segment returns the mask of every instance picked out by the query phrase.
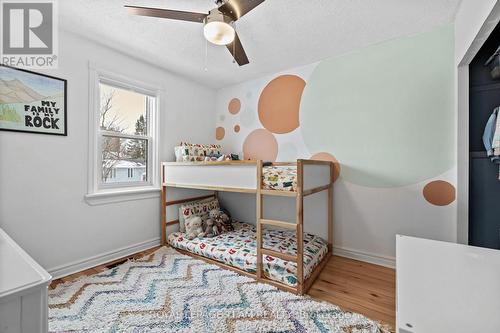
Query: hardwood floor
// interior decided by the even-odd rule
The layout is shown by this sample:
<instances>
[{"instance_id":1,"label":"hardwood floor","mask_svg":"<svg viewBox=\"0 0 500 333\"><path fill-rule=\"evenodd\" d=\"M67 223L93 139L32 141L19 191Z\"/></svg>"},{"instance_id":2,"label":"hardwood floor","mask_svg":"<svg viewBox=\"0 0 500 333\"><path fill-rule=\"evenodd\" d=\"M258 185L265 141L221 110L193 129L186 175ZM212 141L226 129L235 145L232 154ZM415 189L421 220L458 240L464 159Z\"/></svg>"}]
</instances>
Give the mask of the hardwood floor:
<instances>
[{"instance_id":1,"label":"hardwood floor","mask_svg":"<svg viewBox=\"0 0 500 333\"><path fill-rule=\"evenodd\" d=\"M335 304L346 310L356 312L387 325L394 331L395 323L395 271L388 268L337 256L333 256L329 261L309 291L309 296ZM111 268L124 262L128 259L137 259L150 254L160 247L138 253L130 257L121 259L61 278L53 281L49 288L54 288L60 283L74 280L82 276L95 274Z\"/></svg>"},{"instance_id":2,"label":"hardwood floor","mask_svg":"<svg viewBox=\"0 0 500 333\"><path fill-rule=\"evenodd\" d=\"M58 284L75 280L82 276L87 276L99 273L106 270L110 269L130 259L138 259L148 255L160 248L160 246L147 250L143 251L127 257L115 260L111 262L98 266L79 272L57 279L53 280L48 289L54 289Z\"/></svg>"},{"instance_id":3,"label":"hardwood floor","mask_svg":"<svg viewBox=\"0 0 500 333\"><path fill-rule=\"evenodd\" d=\"M312 297L326 301L337 305L344 309L362 314L372 319L377 320L389 326L392 332L394 331L395 323L395 270L388 268L359 261L337 256L333 256L323 270L311 288L308 293Z\"/></svg>"}]
</instances>

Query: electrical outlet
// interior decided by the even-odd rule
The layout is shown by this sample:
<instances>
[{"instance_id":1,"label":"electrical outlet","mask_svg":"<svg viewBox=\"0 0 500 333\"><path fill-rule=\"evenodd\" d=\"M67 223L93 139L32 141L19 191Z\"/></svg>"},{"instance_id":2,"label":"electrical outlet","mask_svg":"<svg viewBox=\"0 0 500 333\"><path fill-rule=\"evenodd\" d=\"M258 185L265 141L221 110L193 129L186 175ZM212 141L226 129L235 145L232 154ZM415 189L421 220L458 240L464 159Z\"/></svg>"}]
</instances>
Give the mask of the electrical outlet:
<instances>
[{"instance_id":1,"label":"electrical outlet","mask_svg":"<svg viewBox=\"0 0 500 333\"><path fill-rule=\"evenodd\" d=\"M413 329L413 325L409 323L407 323L405 324L406 328L402 328L400 327L398 331L398 333L412 333L414 332L407 329L408 328Z\"/></svg>"}]
</instances>

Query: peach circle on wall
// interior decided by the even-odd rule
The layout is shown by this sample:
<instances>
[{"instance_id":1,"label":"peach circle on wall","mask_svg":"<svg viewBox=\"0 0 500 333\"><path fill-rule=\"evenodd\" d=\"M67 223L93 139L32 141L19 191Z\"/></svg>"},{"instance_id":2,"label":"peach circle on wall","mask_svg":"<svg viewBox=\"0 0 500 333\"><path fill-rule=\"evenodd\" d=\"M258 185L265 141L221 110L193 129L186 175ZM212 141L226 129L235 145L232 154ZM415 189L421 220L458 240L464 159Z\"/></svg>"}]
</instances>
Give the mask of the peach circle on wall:
<instances>
[{"instance_id":1,"label":"peach circle on wall","mask_svg":"<svg viewBox=\"0 0 500 333\"><path fill-rule=\"evenodd\" d=\"M278 143L276 139L272 133L265 129L258 129L251 132L246 138L243 144L244 159L250 159L254 160L259 159L266 161L275 161L277 157L278 153Z\"/></svg>"},{"instance_id":2,"label":"peach circle on wall","mask_svg":"<svg viewBox=\"0 0 500 333\"><path fill-rule=\"evenodd\" d=\"M240 131L240 126L239 125L235 125L234 127L234 131L235 133L239 133Z\"/></svg>"},{"instance_id":3,"label":"peach circle on wall","mask_svg":"<svg viewBox=\"0 0 500 333\"><path fill-rule=\"evenodd\" d=\"M295 75L281 75L271 81L263 90L260 96L258 104L258 113L260 121L264 127L272 133L281 134L288 133L299 127L299 113L301 98L305 85L305 81L301 78Z\"/></svg>"},{"instance_id":4,"label":"peach circle on wall","mask_svg":"<svg viewBox=\"0 0 500 333\"><path fill-rule=\"evenodd\" d=\"M423 191L423 195L426 200L430 203L437 206L445 206L450 204L455 201L456 197L456 190L454 186L448 182L440 180L436 180L438 181L433 181L429 183L424 187Z\"/></svg>"},{"instance_id":5,"label":"peach circle on wall","mask_svg":"<svg viewBox=\"0 0 500 333\"><path fill-rule=\"evenodd\" d=\"M338 178L339 178L341 170L341 166L338 160L331 154L325 152L321 152L313 155L311 157L312 160L329 161L333 162L334 164L334 169L333 178L335 182Z\"/></svg>"},{"instance_id":6,"label":"peach circle on wall","mask_svg":"<svg viewBox=\"0 0 500 333\"><path fill-rule=\"evenodd\" d=\"M222 140L225 136L225 131L224 127L217 127L216 130L216 139L218 140Z\"/></svg>"},{"instance_id":7,"label":"peach circle on wall","mask_svg":"<svg viewBox=\"0 0 500 333\"><path fill-rule=\"evenodd\" d=\"M238 98L234 98L229 102L228 106L228 110L231 114L235 115L235 114L239 113L239 112L241 108L241 103L239 99Z\"/></svg>"}]
</instances>

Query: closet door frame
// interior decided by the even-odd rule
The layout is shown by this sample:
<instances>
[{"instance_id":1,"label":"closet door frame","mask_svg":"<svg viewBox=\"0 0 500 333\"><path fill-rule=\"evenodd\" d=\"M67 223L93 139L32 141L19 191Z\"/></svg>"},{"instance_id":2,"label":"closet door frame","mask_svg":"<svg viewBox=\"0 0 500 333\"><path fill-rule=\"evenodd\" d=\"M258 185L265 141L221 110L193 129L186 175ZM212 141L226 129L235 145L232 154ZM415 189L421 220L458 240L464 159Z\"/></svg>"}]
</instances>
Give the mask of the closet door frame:
<instances>
[{"instance_id":1,"label":"closet door frame","mask_svg":"<svg viewBox=\"0 0 500 333\"><path fill-rule=\"evenodd\" d=\"M463 244L469 245L469 139L469 65L500 21L500 2L497 2L484 22L478 33L463 58L457 65L456 87L457 115L457 242Z\"/></svg>"}]
</instances>

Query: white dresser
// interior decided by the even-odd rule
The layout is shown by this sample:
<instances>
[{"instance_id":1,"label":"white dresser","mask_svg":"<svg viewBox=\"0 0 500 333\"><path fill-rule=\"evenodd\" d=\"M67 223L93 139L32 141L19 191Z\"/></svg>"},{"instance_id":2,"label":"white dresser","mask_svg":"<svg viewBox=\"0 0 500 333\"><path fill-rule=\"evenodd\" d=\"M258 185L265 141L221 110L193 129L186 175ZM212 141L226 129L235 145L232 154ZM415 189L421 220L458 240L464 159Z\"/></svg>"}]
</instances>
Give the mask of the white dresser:
<instances>
[{"instance_id":1,"label":"white dresser","mask_svg":"<svg viewBox=\"0 0 500 333\"><path fill-rule=\"evenodd\" d=\"M457 244L397 235L397 323L398 333L495 333L500 332L500 251Z\"/></svg>"},{"instance_id":2,"label":"white dresser","mask_svg":"<svg viewBox=\"0 0 500 333\"><path fill-rule=\"evenodd\" d=\"M0 228L0 333L42 333L48 331L48 320L47 289L52 277L23 250Z\"/></svg>"}]
</instances>

